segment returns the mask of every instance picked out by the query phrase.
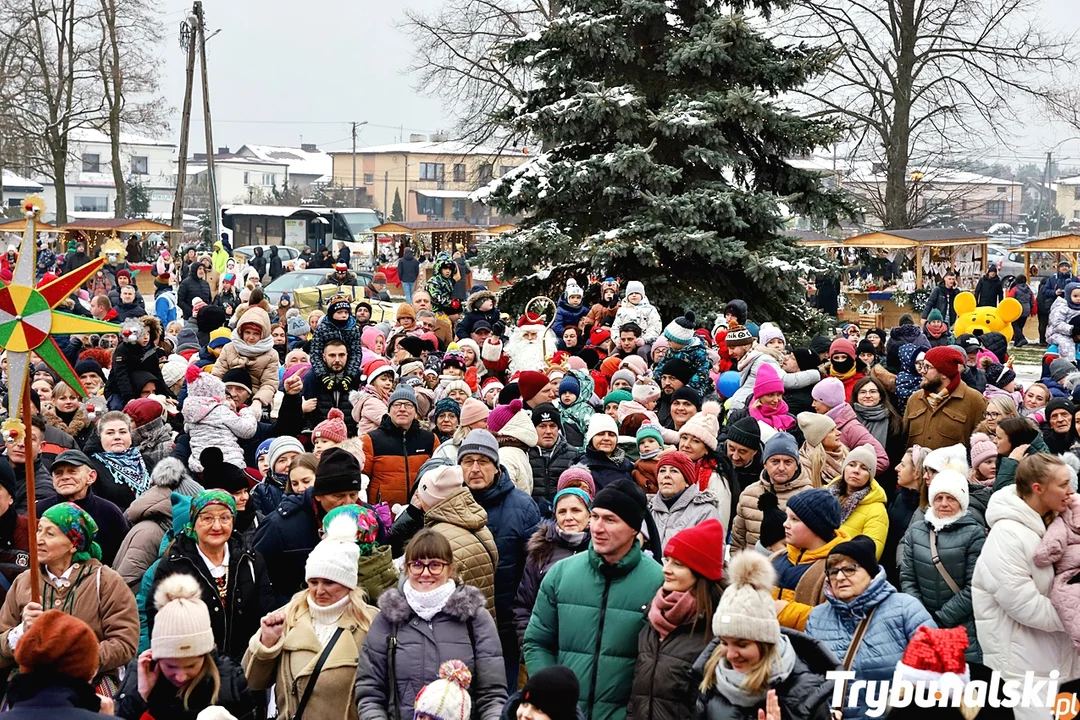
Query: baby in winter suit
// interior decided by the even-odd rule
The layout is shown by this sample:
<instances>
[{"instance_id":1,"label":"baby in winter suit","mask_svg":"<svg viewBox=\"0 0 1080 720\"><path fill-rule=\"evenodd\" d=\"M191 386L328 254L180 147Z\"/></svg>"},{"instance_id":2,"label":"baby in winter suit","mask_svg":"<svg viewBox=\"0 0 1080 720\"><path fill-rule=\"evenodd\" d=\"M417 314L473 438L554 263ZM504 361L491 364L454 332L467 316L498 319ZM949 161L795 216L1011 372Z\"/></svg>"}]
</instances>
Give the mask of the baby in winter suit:
<instances>
[{"instance_id":1,"label":"baby in winter suit","mask_svg":"<svg viewBox=\"0 0 1080 720\"><path fill-rule=\"evenodd\" d=\"M243 450L239 446L238 439L248 439L254 436L258 425L257 414L250 408L244 408L238 413L232 411L225 400L226 390L222 380L190 364L186 376L188 394L183 406L184 428L189 436L191 453L188 464L192 472L201 473L204 469L199 459L206 448L215 446L221 449L224 461L242 469L246 467Z\"/></svg>"},{"instance_id":2,"label":"baby in winter suit","mask_svg":"<svg viewBox=\"0 0 1080 720\"><path fill-rule=\"evenodd\" d=\"M1051 306L1046 336L1048 343L1057 344L1060 357L1072 362L1076 361L1075 352L1076 345L1073 338L1075 331L1072 321L1080 316L1080 283L1068 283L1065 288L1063 296L1056 298Z\"/></svg>"},{"instance_id":3,"label":"baby in winter suit","mask_svg":"<svg viewBox=\"0 0 1080 720\"><path fill-rule=\"evenodd\" d=\"M323 357L323 352L327 344L332 340L339 340L344 343L347 349L347 361L344 373L344 379L348 386L337 388L345 391L358 388L363 366L363 328L357 322L353 314L349 298L343 295L339 295L330 299L327 308L327 313L314 331L309 355L315 377L321 381L333 382L335 378L329 373Z\"/></svg>"},{"instance_id":4,"label":"baby in winter suit","mask_svg":"<svg viewBox=\"0 0 1080 720\"><path fill-rule=\"evenodd\" d=\"M1057 611L1065 630L1073 640L1075 649L1080 653L1080 497L1074 494L1069 499L1067 508L1048 527L1034 556L1035 567L1045 568L1053 565L1055 574L1050 592L1051 601Z\"/></svg>"},{"instance_id":5,"label":"baby in winter suit","mask_svg":"<svg viewBox=\"0 0 1080 720\"><path fill-rule=\"evenodd\" d=\"M230 369L241 368L250 374L253 391L251 406L257 418L261 416L263 407L271 407L279 384L279 356L274 348L269 317L263 308L256 306L247 309L240 318L238 327L233 331L231 342L224 346L213 368L213 375L221 379Z\"/></svg>"}]
</instances>

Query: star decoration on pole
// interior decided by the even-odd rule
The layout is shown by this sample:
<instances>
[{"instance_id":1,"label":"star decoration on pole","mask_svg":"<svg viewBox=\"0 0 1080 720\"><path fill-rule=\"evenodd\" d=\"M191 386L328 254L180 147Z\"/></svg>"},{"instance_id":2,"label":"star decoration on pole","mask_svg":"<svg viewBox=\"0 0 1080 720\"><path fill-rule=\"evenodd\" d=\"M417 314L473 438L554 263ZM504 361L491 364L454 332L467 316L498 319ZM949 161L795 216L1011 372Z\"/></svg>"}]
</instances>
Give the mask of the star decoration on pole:
<instances>
[{"instance_id":1,"label":"star decoration on pole","mask_svg":"<svg viewBox=\"0 0 1080 720\"><path fill-rule=\"evenodd\" d=\"M23 206L27 221L11 283L7 286L0 280L0 347L7 349L8 373L8 419L4 426L5 434L21 430L19 420L26 385L30 380L30 359L34 352L61 379L84 398L87 394L74 370L52 336L89 333L115 333L120 329L114 324L55 310L59 305L102 267L105 259L99 258L54 280L39 288L35 288L36 250L36 222L44 210L44 202L35 197L27 197Z\"/></svg>"}]
</instances>

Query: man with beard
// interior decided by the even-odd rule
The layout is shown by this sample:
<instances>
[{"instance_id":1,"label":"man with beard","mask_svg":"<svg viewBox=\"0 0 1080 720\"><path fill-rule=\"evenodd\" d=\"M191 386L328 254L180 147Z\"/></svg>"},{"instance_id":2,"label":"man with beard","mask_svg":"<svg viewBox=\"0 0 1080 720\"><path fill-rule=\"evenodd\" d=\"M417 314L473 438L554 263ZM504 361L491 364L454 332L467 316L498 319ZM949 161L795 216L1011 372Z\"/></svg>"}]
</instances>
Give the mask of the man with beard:
<instances>
[{"instance_id":1,"label":"man with beard","mask_svg":"<svg viewBox=\"0 0 1080 720\"><path fill-rule=\"evenodd\" d=\"M508 369L511 376L526 370L530 370L542 372L546 367L546 357L556 351L556 341L553 334L544 325L542 317L527 313L518 320L518 330L514 333L506 344L505 353L509 359Z\"/></svg>"},{"instance_id":2,"label":"man with beard","mask_svg":"<svg viewBox=\"0 0 1080 720\"><path fill-rule=\"evenodd\" d=\"M352 417L352 405L349 399L349 393L344 382L346 366L348 362L348 349L342 340L332 339L327 342L322 355L327 370L323 377L317 377L315 373L310 371L304 374L302 392L304 416L304 428L311 429L328 418L330 410L336 407L343 412L350 436L356 435L356 422ZM337 382L328 384L334 389L327 389L328 383L323 381L326 375L336 378Z\"/></svg>"},{"instance_id":3,"label":"man with beard","mask_svg":"<svg viewBox=\"0 0 1080 720\"><path fill-rule=\"evenodd\" d=\"M904 430L908 437L907 446L917 445L931 450L961 443L966 446L977 425L981 422L987 403L981 394L967 386L961 379L961 372L965 362L964 356L954 347L943 346L930 349L924 357L927 367L921 387L909 399L903 420Z\"/></svg>"},{"instance_id":4,"label":"man with beard","mask_svg":"<svg viewBox=\"0 0 1080 720\"><path fill-rule=\"evenodd\" d=\"M664 367L659 379L661 391L661 397L655 409L659 421L665 427L671 428L671 406L674 392L688 384L694 370L684 360L677 358L673 358L664 364Z\"/></svg>"}]
</instances>

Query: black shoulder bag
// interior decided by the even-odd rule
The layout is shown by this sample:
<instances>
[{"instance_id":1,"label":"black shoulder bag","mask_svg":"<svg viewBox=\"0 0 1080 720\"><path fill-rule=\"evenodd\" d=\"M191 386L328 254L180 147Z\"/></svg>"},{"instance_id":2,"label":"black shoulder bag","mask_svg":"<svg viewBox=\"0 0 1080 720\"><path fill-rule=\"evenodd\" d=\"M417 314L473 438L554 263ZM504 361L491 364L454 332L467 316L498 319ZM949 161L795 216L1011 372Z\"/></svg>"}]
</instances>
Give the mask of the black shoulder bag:
<instances>
[{"instance_id":1,"label":"black shoulder bag","mask_svg":"<svg viewBox=\"0 0 1080 720\"><path fill-rule=\"evenodd\" d=\"M306 687L292 720L301 720L304 712L313 692L315 685L323 667L327 661L328 657L339 638L345 629L339 626L319 658Z\"/></svg>"}]
</instances>

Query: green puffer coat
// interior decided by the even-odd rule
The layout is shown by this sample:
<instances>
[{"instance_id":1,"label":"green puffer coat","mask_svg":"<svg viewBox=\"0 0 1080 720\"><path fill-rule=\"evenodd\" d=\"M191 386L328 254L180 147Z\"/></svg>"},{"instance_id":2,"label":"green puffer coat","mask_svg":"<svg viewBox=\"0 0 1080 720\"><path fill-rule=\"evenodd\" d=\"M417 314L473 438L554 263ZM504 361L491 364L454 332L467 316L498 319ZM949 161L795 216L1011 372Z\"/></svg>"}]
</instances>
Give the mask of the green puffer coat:
<instances>
[{"instance_id":1,"label":"green puffer coat","mask_svg":"<svg viewBox=\"0 0 1080 720\"><path fill-rule=\"evenodd\" d=\"M373 605L377 603L379 597L383 591L396 586L398 581L398 573L393 564L390 546L379 546L369 555L362 555L358 562L358 583L365 590L368 602Z\"/></svg>"},{"instance_id":2,"label":"green puffer coat","mask_svg":"<svg viewBox=\"0 0 1080 720\"><path fill-rule=\"evenodd\" d=\"M567 665L580 679L579 706L587 720L624 720L630 695L640 632L647 622L644 613L664 581L661 566L643 554L636 542L627 555L614 565L609 565L592 549L554 564L543 579L524 639L524 655L530 676L554 664Z\"/></svg>"},{"instance_id":3,"label":"green puffer coat","mask_svg":"<svg viewBox=\"0 0 1080 720\"><path fill-rule=\"evenodd\" d=\"M900 569L901 591L920 600L941 628L964 626L967 630L970 643L965 655L969 662L982 663L982 653L976 634L971 588L976 563L984 545L986 534L985 528L967 512L937 532L937 549L941 563L962 591L954 593L933 562L930 547L930 533L932 526L929 520L916 521L907 529L901 544ZM934 518L930 508L926 513Z\"/></svg>"}]
</instances>

